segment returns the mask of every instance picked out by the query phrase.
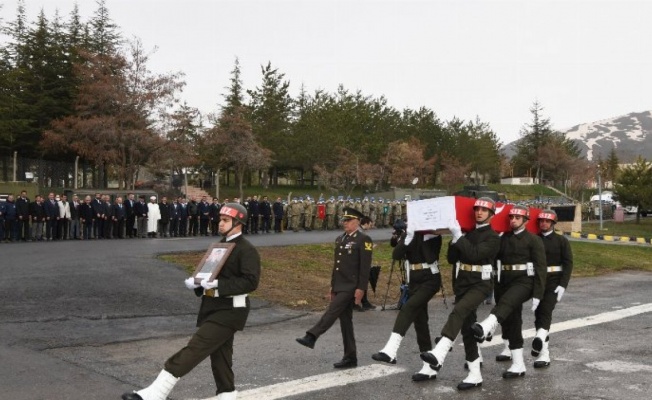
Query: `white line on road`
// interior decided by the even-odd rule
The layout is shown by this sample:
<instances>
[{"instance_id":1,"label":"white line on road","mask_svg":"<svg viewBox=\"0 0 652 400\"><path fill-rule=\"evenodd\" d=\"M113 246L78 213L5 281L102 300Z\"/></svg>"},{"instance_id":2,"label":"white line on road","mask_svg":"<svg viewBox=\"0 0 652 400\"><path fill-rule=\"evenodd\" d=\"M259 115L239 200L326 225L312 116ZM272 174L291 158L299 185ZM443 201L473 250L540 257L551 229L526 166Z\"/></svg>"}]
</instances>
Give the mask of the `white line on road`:
<instances>
[{"instance_id":1,"label":"white line on road","mask_svg":"<svg viewBox=\"0 0 652 400\"><path fill-rule=\"evenodd\" d=\"M651 303L641 305L623 309L603 313L595 315L552 324L550 331L552 333L557 332L610 322L652 311L652 303ZM500 345L503 344L502 338L499 336L494 338L491 342L484 342L479 346L483 348ZM522 332L524 340L535 336L535 329L529 329Z\"/></svg>"},{"instance_id":2,"label":"white line on road","mask_svg":"<svg viewBox=\"0 0 652 400\"><path fill-rule=\"evenodd\" d=\"M406 371L406 369L398 366L388 366L377 364L337 372L322 374L239 392L238 400L273 400L315 391L374 379ZM632 307L552 324L550 332L559 332L618 320L652 311L652 303ZM488 347L500 345L504 342L499 335L490 342L484 342L480 347ZM524 339L534 337L535 329L530 329L523 332ZM606 368L607 366L595 363L589 367L598 368ZM217 397L210 397L203 400L217 400Z\"/></svg>"},{"instance_id":3,"label":"white line on road","mask_svg":"<svg viewBox=\"0 0 652 400\"><path fill-rule=\"evenodd\" d=\"M344 386L348 384L374 379L407 371L402 367L373 364L367 366L336 372L322 374L254 389L238 392L238 400L273 400L338 386ZM212 397L203 400L216 400L218 397Z\"/></svg>"}]
</instances>

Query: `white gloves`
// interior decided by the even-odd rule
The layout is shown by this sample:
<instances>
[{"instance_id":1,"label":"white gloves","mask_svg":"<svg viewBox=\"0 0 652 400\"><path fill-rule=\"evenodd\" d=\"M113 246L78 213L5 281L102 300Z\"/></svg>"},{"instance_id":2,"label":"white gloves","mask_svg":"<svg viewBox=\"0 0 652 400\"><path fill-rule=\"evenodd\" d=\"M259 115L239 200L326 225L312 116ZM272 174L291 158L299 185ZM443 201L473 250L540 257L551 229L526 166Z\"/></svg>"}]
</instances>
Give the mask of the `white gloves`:
<instances>
[{"instance_id":1,"label":"white gloves","mask_svg":"<svg viewBox=\"0 0 652 400\"><path fill-rule=\"evenodd\" d=\"M532 306L531 310L534 312L537 308L540 303L540 299L536 298L533 298L532 301Z\"/></svg>"},{"instance_id":2,"label":"white gloves","mask_svg":"<svg viewBox=\"0 0 652 400\"><path fill-rule=\"evenodd\" d=\"M183 281L188 289L194 289L200 287L200 285L195 284L195 283L194 277L190 277Z\"/></svg>"},{"instance_id":3,"label":"white gloves","mask_svg":"<svg viewBox=\"0 0 652 400\"><path fill-rule=\"evenodd\" d=\"M557 295L557 301L560 302L564 294L565 290L565 288L561 286L557 286L557 287L554 291Z\"/></svg>"},{"instance_id":4,"label":"white gloves","mask_svg":"<svg viewBox=\"0 0 652 400\"><path fill-rule=\"evenodd\" d=\"M218 286L218 280L208 281L208 279L205 279L201 281L201 286L205 289L216 289Z\"/></svg>"},{"instance_id":5,"label":"white gloves","mask_svg":"<svg viewBox=\"0 0 652 400\"><path fill-rule=\"evenodd\" d=\"M453 238L452 242L455 243L462 235L462 230L460 224L455 218L449 227L450 232L453 236Z\"/></svg>"},{"instance_id":6,"label":"white gloves","mask_svg":"<svg viewBox=\"0 0 652 400\"><path fill-rule=\"evenodd\" d=\"M404 243L406 246L410 244L414 237L414 232L409 230L408 230L405 238Z\"/></svg>"}]
</instances>

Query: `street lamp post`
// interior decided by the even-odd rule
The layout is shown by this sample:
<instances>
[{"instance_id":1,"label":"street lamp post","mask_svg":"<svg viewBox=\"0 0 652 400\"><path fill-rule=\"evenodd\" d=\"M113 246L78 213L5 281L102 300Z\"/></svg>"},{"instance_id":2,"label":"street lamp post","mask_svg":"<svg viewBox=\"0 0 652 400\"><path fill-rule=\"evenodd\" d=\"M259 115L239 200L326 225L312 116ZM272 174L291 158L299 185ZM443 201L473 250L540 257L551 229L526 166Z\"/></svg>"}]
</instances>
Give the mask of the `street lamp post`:
<instances>
[{"instance_id":1,"label":"street lamp post","mask_svg":"<svg viewBox=\"0 0 652 400\"><path fill-rule=\"evenodd\" d=\"M599 217L600 225L599 229L603 231L603 214L602 199L601 180L601 176L600 165L598 165L598 172L597 170L598 178L598 187L599 195L598 193L599 199Z\"/></svg>"}]
</instances>

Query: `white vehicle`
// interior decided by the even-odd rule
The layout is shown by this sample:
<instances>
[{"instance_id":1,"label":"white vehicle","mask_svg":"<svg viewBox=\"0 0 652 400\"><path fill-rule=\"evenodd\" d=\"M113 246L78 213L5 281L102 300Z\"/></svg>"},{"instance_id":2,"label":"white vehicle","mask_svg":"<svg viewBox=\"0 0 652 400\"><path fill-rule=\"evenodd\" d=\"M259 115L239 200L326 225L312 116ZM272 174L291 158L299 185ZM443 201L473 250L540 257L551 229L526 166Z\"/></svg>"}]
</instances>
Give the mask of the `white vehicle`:
<instances>
[{"instance_id":1,"label":"white vehicle","mask_svg":"<svg viewBox=\"0 0 652 400\"><path fill-rule=\"evenodd\" d=\"M600 197L601 198L603 202L610 203L612 203L614 194L610 191L603 191L600 196L597 194L591 197L590 200L592 202L596 202L600 201Z\"/></svg>"}]
</instances>

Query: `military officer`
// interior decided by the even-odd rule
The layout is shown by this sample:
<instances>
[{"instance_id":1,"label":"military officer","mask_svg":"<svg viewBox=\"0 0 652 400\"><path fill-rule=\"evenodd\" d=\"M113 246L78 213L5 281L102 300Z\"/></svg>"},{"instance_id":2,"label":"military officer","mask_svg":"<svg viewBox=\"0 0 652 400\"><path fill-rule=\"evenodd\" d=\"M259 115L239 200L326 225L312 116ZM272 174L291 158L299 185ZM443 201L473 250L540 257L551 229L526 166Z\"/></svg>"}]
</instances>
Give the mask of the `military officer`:
<instances>
[{"instance_id":1,"label":"military officer","mask_svg":"<svg viewBox=\"0 0 652 400\"><path fill-rule=\"evenodd\" d=\"M338 236L335 242L335 261L331 279L330 300L329 306L317 324L310 328L303 337L295 339L301 344L312 349L320 336L324 333L339 319L343 339L344 353L342 360L334 364L334 368L348 368L357 367L357 351L353 326L352 313L354 304L360 305L365 291L367 289L372 257L373 243L370 237L358 230L362 214L352 208L344 208L342 220L344 234Z\"/></svg>"},{"instance_id":2,"label":"military officer","mask_svg":"<svg viewBox=\"0 0 652 400\"><path fill-rule=\"evenodd\" d=\"M499 248L500 239L497 233L492 229L490 224L495 212L495 204L493 200L484 196L475 201L473 209L475 228L463 236L461 228L455 220L450 228L453 238L449 245L447 259L449 263L455 266L453 288L455 296L455 306L441 332L441 338L432 351L420 353L422 360L431 365L432 369L439 370L459 333L462 333L466 359L470 374L458 385L458 390L467 390L483 385L480 370L481 357L471 328L476 319L476 311L478 307L492 290L492 276L493 264Z\"/></svg>"},{"instance_id":3,"label":"military officer","mask_svg":"<svg viewBox=\"0 0 652 400\"><path fill-rule=\"evenodd\" d=\"M188 373L205 358L210 357L213 374L217 387L217 400L235 400L237 395L232 367L233 343L235 333L244 328L250 309L250 302L247 296L257 288L260 276L260 258L256 249L242 234L243 225L247 222L247 210L239 203L226 203L220 210L219 232L223 237L222 242L230 243L234 246L217 278L213 280L203 279L200 285L195 284L195 277L190 277L185 282L186 286L202 299L197 321L198 329L186 346L167 360L163 369L153 383L146 388L132 393L127 393L122 396L122 400L165 400L179 379Z\"/></svg>"},{"instance_id":4,"label":"military officer","mask_svg":"<svg viewBox=\"0 0 652 400\"><path fill-rule=\"evenodd\" d=\"M429 327L428 303L441 288L441 277L438 265L438 261L442 243L441 236L428 233L417 232L409 235L404 231L396 242L392 255L393 259L405 263L408 285L409 296L407 301L401 308L397 316L389 339L384 348L372 355L373 360L395 364L398 349L410 325L414 324L418 347L421 352L426 352L432 349L432 342ZM436 371L430 367L429 363L424 363L422 369L412 376L412 381L423 381L436 378Z\"/></svg>"},{"instance_id":5,"label":"military officer","mask_svg":"<svg viewBox=\"0 0 652 400\"><path fill-rule=\"evenodd\" d=\"M532 356L538 357L534 363L534 368L543 368L550 365L550 358L548 349L549 341L549 333L553 311L557 302L561 301L570 280L573 268L573 256L569 242L565 236L557 234L554 229L558 217L554 210L548 209L539 213L537 220L546 255L547 271L545 290L541 302L535 311L535 321L536 335L532 343Z\"/></svg>"},{"instance_id":6,"label":"military officer","mask_svg":"<svg viewBox=\"0 0 652 400\"><path fill-rule=\"evenodd\" d=\"M545 252L541 238L527 231L526 224L529 219L529 211L527 207L516 205L509 211L510 225L511 231L501 237L500 249L497 258L497 271L495 291L496 304L487 318L480 323L475 323L472 328L476 339L480 342L491 338L496 327L500 323L502 328L503 336L508 339L512 360L512 365L503 375L504 380L524 376L526 371L523 355L522 318L522 303L532 298L532 312L536 311L544 294L547 274Z\"/></svg>"}]
</instances>

